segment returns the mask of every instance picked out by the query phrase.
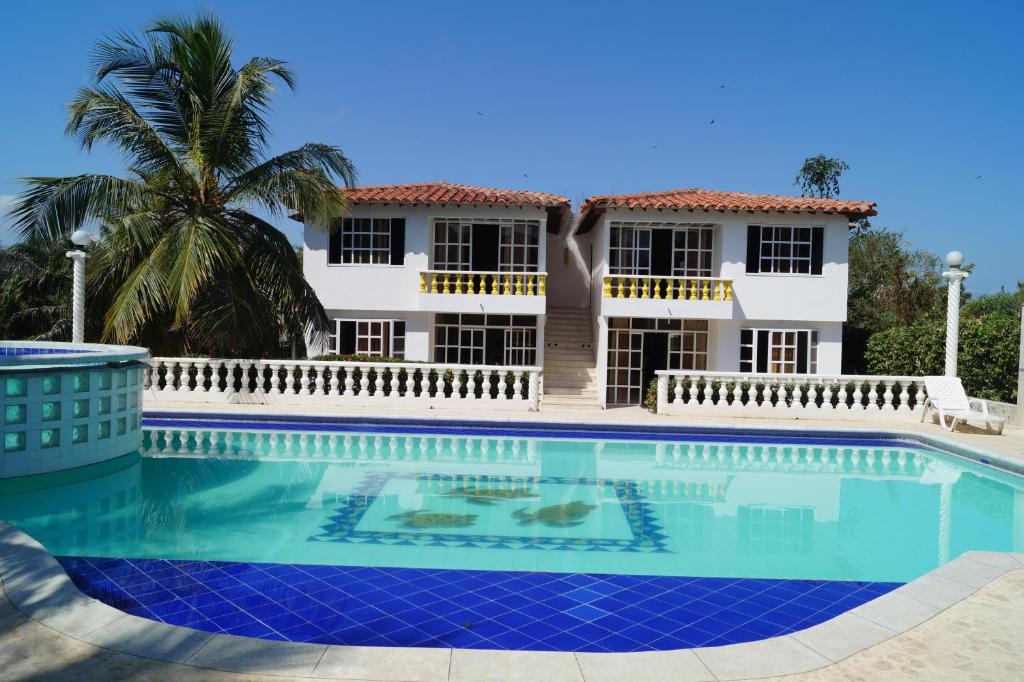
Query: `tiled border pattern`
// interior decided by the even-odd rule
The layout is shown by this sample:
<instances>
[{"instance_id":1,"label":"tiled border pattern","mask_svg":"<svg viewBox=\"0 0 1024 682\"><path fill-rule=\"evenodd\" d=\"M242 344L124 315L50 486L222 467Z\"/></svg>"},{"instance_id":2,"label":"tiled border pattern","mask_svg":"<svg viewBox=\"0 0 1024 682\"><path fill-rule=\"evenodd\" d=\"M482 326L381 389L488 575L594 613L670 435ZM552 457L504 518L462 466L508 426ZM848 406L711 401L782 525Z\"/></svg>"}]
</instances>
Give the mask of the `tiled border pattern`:
<instances>
[{"instance_id":1,"label":"tiled border pattern","mask_svg":"<svg viewBox=\"0 0 1024 682\"><path fill-rule=\"evenodd\" d=\"M408 479L455 484L465 483L460 476L435 474L427 475L408 472L367 472L361 485L348 496L346 503L329 519L330 523L322 527L323 533L312 536L310 540L326 542L349 542L403 545L465 547L500 549L641 552L668 552L661 528L635 482L559 477L473 477L476 485L496 484L530 488L544 483L584 485L611 489L617 497L631 533L631 539L555 537L532 534L520 536L469 534L400 530L391 532L358 530L357 526L390 479Z\"/></svg>"},{"instance_id":2,"label":"tiled border pattern","mask_svg":"<svg viewBox=\"0 0 1024 682\"><path fill-rule=\"evenodd\" d=\"M513 435L535 437L619 440L677 440L681 438L698 438L703 441L726 443L754 439L759 443L772 443L875 447L896 444L925 447L1015 475L1024 476L1024 465L995 453L978 450L940 437L892 430L837 430L806 427L691 426L617 423L568 423L540 420L525 422L460 418L456 420L330 416L315 414L261 414L250 416L234 413L145 410L143 425L147 428L184 428L354 431L373 433L432 433L444 435Z\"/></svg>"},{"instance_id":3,"label":"tiled border pattern","mask_svg":"<svg viewBox=\"0 0 1024 682\"><path fill-rule=\"evenodd\" d=\"M353 567L60 557L60 561L78 587L88 595L131 614L206 631L297 642L354 645L599 652L632 652L728 645L782 635L817 625L900 586L895 583L739 579Z\"/></svg>"}]
</instances>

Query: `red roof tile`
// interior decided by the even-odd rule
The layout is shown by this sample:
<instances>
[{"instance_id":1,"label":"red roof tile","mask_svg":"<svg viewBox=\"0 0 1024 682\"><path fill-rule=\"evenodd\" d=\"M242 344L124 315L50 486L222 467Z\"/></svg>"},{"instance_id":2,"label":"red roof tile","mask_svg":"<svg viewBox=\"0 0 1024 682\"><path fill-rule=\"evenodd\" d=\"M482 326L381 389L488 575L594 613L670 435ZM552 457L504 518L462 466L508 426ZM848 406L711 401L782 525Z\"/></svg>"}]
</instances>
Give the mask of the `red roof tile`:
<instances>
[{"instance_id":1,"label":"red roof tile","mask_svg":"<svg viewBox=\"0 0 1024 682\"><path fill-rule=\"evenodd\" d=\"M758 194L754 194L698 189L681 189L658 192L597 196L587 198L581 209L581 221L589 211L600 208L669 209L685 209L715 211L760 211L815 212L843 214L853 218L876 215L874 202Z\"/></svg>"},{"instance_id":2,"label":"red roof tile","mask_svg":"<svg viewBox=\"0 0 1024 682\"><path fill-rule=\"evenodd\" d=\"M373 186L363 186L342 190L350 203L459 204L520 206L555 207L568 206L570 200L556 195L540 192L486 188L450 183L441 181L422 183Z\"/></svg>"}]
</instances>

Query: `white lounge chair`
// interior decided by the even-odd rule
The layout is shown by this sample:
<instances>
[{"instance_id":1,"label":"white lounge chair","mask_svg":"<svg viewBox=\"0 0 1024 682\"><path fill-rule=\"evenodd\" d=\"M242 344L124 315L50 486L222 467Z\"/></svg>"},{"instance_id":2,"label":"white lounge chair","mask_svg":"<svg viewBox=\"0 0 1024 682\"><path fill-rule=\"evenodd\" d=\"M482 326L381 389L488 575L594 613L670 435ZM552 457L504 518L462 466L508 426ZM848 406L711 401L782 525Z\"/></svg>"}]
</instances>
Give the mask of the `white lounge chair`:
<instances>
[{"instance_id":1,"label":"white lounge chair","mask_svg":"<svg viewBox=\"0 0 1024 682\"><path fill-rule=\"evenodd\" d=\"M980 421L985 423L986 430L989 430L989 424L998 425L998 434L1002 433L1006 419L988 413L987 401L979 399L969 399L958 377L932 376L924 378L927 395L920 420L923 422L930 408L938 411L940 425L945 426L948 417L950 421L947 429L953 431L959 423L970 421Z\"/></svg>"}]
</instances>

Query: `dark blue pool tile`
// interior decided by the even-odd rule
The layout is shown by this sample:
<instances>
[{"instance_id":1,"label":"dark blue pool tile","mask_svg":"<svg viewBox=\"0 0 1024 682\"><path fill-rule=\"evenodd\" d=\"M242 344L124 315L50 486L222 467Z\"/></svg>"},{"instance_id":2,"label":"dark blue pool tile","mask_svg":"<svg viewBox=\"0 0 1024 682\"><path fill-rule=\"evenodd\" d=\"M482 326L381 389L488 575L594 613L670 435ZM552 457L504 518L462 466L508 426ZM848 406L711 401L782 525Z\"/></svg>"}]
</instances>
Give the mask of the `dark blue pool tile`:
<instances>
[{"instance_id":1,"label":"dark blue pool tile","mask_svg":"<svg viewBox=\"0 0 1024 682\"><path fill-rule=\"evenodd\" d=\"M77 586L91 596L138 615L207 631L291 641L359 645L518 649L545 651L640 651L714 645L776 636L816 624L899 586L893 583L763 580L716 578L632 576L263 564L66 557L60 559Z\"/></svg>"}]
</instances>

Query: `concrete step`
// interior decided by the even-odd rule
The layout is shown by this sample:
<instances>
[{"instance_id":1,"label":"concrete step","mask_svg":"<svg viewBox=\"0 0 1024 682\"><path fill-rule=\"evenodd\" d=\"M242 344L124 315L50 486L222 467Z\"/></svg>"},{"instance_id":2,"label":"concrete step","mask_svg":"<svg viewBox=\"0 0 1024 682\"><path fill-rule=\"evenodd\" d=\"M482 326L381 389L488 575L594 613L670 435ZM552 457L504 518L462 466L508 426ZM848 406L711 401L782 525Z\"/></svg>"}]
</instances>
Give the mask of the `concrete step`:
<instances>
[{"instance_id":1,"label":"concrete step","mask_svg":"<svg viewBox=\"0 0 1024 682\"><path fill-rule=\"evenodd\" d=\"M571 380L565 381L556 380L545 378L545 392L555 391L557 395L565 391L592 392L596 390L596 382Z\"/></svg>"},{"instance_id":2,"label":"concrete step","mask_svg":"<svg viewBox=\"0 0 1024 682\"><path fill-rule=\"evenodd\" d=\"M596 393L596 387L586 387L582 388L576 387L551 387L545 380L544 393L545 397L550 396L562 396L575 397L594 396Z\"/></svg>"}]
</instances>

